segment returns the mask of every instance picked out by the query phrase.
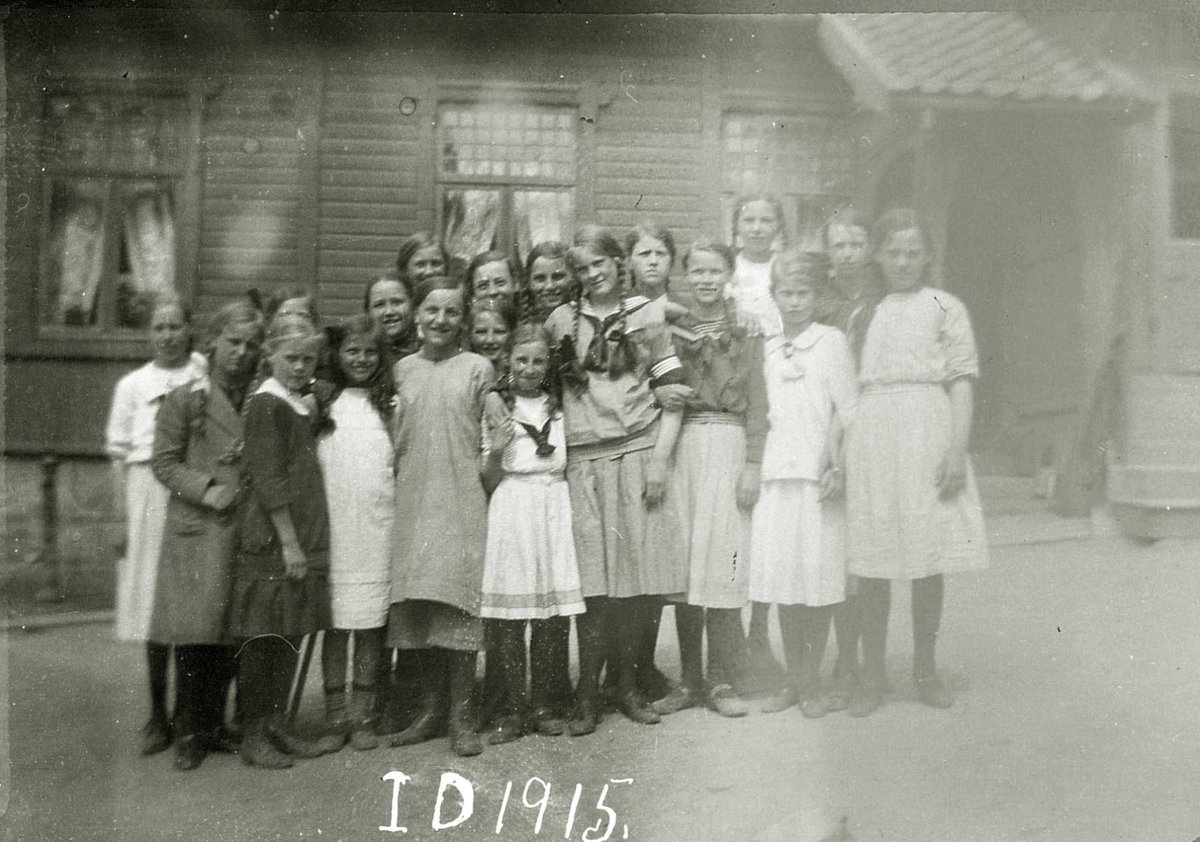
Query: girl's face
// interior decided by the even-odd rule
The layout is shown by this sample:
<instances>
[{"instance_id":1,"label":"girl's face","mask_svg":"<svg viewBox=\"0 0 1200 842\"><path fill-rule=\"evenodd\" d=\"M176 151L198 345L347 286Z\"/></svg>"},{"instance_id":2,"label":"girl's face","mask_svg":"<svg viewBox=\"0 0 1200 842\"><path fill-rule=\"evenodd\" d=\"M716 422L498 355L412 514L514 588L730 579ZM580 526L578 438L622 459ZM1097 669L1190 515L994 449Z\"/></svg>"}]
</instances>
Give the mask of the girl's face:
<instances>
[{"instance_id":1,"label":"girl's face","mask_svg":"<svg viewBox=\"0 0 1200 842\"><path fill-rule=\"evenodd\" d=\"M557 258L539 257L534 261L529 278L529 288L541 308L551 310L563 303L566 299L568 276L565 258Z\"/></svg>"},{"instance_id":2,"label":"girl's face","mask_svg":"<svg viewBox=\"0 0 1200 842\"><path fill-rule=\"evenodd\" d=\"M491 300L503 297L511 300L515 293L515 282L507 261L496 261L482 265L476 269L472 281L472 288L474 301Z\"/></svg>"},{"instance_id":3,"label":"girl's face","mask_svg":"<svg viewBox=\"0 0 1200 842\"><path fill-rule=\"evenodd\" d=\"M275 314L277 316L288 315L299 316L311 322L316 322L313 313L312 298L305 296L283 300Z\"/></svg>"},{"instance_id":4,"label":"girl's face","mask_svg":"<svg viewBox=\"0 0 1200 842\"><path fill-rule=\"evenodd\" d=\"M827 231L827 244L831 265L835 273L839 270L852 270L861 265L866 259L868 251L868 234L861 226L831 223Z\"/></svg>"},{"instance_id":5,"label":"girl's face","mask_svg":"<svg viewBox=\"0 0 1200 842\"><path fill-rule=\"evenodd\" d=\"M366 384L379 368L380 358L377 346L369 335L361 334L351 334L345 338L338 351L340 366L352 386L360 386Z\"/></svg>"},{"instance_id":6,"label":"girl's face","mask_svg":"<svg viewBox=\"0 0 1200 842\"><path fill-rule=\"evenodd\" d=\"M426 246L416 251L409 260L405 268L406 274L415 284L426 278L444 274L446 267L440 248L436 246Z\"/></svg>"},{"instance_id":7,"label":"girl's face","mask_svg":"<svg viewBox=\"0 0 1200 842\"><path fill-rule=\"evenodd\" d=\"M582 247L577 254L578 260L577 279L589 299L610 298L619 292L620 269L616 260L590 247Z\"/></svg>"},{"instance_id":8,"label":"girl's face","mask_svg":"<svg viewBox=\"0 0 1200 842\"><path fill-rule=\"evenodd\" d=\"M509 367L514 389L517 393L527 396L535 395L541 392L543 382L549 369L550 360L549 349L544 341L528 341L513 347L509 356Z\"/></svg>"},{"instance_id":9,"label":"girl's face","mask_svg":"<svg viewBox=\"0 0 1200 842\"><path fill-rule=\"evenodd\" d=\"M725 287L729 277L729 268L719 254L709 251L695 251L688 258L688 276L695 300L703 306L710 306L720 302L724 298Z\"/></svg>"},{"instance_id":10,"label":"girl's face","mask_svg":"<svg viewBox=\"0 0 1200 842\"><path fill-rule=\"evenodd\" d=\"M155 308L150 325L150 333L154 359L159 365L170 367L180 364L187 359L191 329L179 307L172 305Z\"/></svg>"},{"instance_id":11,"label":"girl's face","mask_svg":"<svg viewBox=\"0 0 1200 842\"><path fill-rule=\"evenodd\" d=\"M246 379L257 365L261 344L261 332L257 324L251 323L226 325L221 334L216 338L213 349L212 365L213 373L225 383L236 383Z\"/></svg>"},{"instance_id":12,"label":"girl's face","mask_svg":"<svg viewBox=\"0 0 1200 842\"><path fill-rule=\"evenodd\" d=\"M400 282L391 280L382 280L372 286L369 298L369 312L378 329L390 340L398 339L407 331L412 313L411 301L405 287Z\"/></svg>"},{"instance_id":13,"label":"girl's face","mask_svg":"<svg viewBox=\"0 0 1200 842\"><path fill-rule=\"evenodd\" d=\"M315 337L298 337L280 341L271 349L269 359L273 376L290 391L299 391L311 381L317 364L319 339Z\"/></svg>"},{"instance_id":14,"label":"girl's face","mask_svg":"<svg viewBox=\"0 0 1200 842\"><path fill-rule=\"evenodd\" d=\"M814 298L813 290L808 279L800 275L792 274L779 279L772 290L772 296L779 311L785 328L804 328L811 322Z\"/></svg>"},{"instance_id":15,"label":"girl's face","mask_svg":"<svg viewBox=\"0 0 1200 842\"><path fill-rule=\"evenodd\" d=\"M770 254L771 245L778 235L781 223L771 202L764 200L752 200L743 206L738 218L737 233L745 252L752 257L764 257Z\"/></svg>"},{"instance_id":16,"label":"girl's face","mask_svg":"<svg viewBox=\"0 0 1200 842\"><path fill-rule=\"evenodd\" d=\"M915 289L921 285L929 258L922 233L916 228L894 231L881 246L876 256L889 289L894 292L901 292Z\"/></svg>"},{"instance_id":17,"label":"girl's face","mask_svg":"<svg viewBox=\"0 0 1200 842\"><path fill-rule=\"evenodd\" d=\"M655 298L661 295L665 290L672 264L670 253L661 239L643 235L635 244L630 255L630 268L634 281L640 292L648 297Z\"/></svg>"},{"instance_id":18,"label":"girl's face","mask_svg":"<svg viewBox=\"0 0 1200 842\"><path fill-rule=\"evenodd\" d=\"M461 289L437 289L430 292L418 308L417 323L421 331L423 346L434 351L448 351L456 347L464 318L464 297Z\"/></svg>"},{"instance_id":19,"label":"girl's face","mask_svg":"<svg viewBox=\"0 0 1200 842\"><path fill-rule=\"evenodd\" d=\"M471 340L472 346L479 354L485 357L496 366L501 362L506 351L511 332L498 314L493 312L484 311L477 313L473 320Z\"/></svg>"}]
</instances>

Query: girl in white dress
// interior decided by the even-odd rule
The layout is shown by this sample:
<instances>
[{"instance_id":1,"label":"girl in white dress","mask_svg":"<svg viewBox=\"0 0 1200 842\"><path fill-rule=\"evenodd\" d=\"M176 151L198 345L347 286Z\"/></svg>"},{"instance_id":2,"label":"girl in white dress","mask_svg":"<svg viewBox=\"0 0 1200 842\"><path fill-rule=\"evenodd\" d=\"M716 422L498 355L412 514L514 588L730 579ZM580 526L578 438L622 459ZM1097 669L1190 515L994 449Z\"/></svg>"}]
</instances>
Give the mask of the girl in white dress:
<instances>
[{"instance_id":1,"label":"girl in white dress","mask_svg":"<svg viewBox=\"0 0 1200 842\"><path fill-rule=\"evenodd\" d=\"M585 609L574 544L570 500L565 476L566 450L562 411L556 390L545 383L550 369L549 345L541 324L525 323L516 330L508 364L509 375L497 390L511 412L501 425L485 425L484 485L492 490L488 516L488 533L480 614L493 626L504 687L505 706L490 738L491 743L506 742L522 734L525 715L525 621L531 621L536 628L552 618L582 614ZM534 697L530 725L541 733L562 734L563 726L551 704L554 653L533 649L529 659ZM534 643L549 637L535 634Z\"/></svg>"},{"instance_id":2,"label":"girl in white dress","mask_svg":"<svg viewBox=\"0 0 1200 842\"><path fill-rule=\"evenodd\" d=\"M768 431L762 459L762 490L753 514L750 559L750 599L762 603L776 603L789 674L785 687L762 706L765 712L779 711L799 703L804 716L820 717L828 710L818 678L834 606L844 600L846 573L844 509L840 501L840 435L853 417L856 391L853 363L845 337L838 329L812 322L815 264L811 257L795 249L778 257L773 272L772 294L781 314L783 333L765 340L763 354L768 407Z\"/></svg>"},{"instance_id":3,"label":"girl in white dress","mask_svg":"<svg viewBox=\"0 0 1200 842\"><path fill-rule=\"evenodd\" d=\"M123 502L126 516L126 553L119 563L117 574L116 637L120 640L145 642L151 701L151 717L142 732L142 753L151 754L165 749L170 743L166 698L169 646L148 640L169 492L152 474L151 462L158 409L166 395L176 387L203 377L206 367L204 357L191 351L191 315L180 302L172 300L159 303L151 315L150 336L154 359L118 380L106 429L106 451L112 460L116 500Z\"/></svg>"},{"instance_id":4,"label":"girl in white dress","mask_svg":"<svg viewBox=\"0 0 1200 842\"><path fill-rule=\"evenodd\" d=\"M860 578L859 600L864 656L864 675L850 706L851 715L866 716L881 704L886 681L885 656L891 580L911 580L914 653L913 675L920 700L933 708L950 707L954 698L936 674L935 649L942 614L945 573L986 568L988 553L979 496L967 454L973 405L973 381L978 375L978 358L967 310L955 296L927 285L931 241L917 212L896 208L877 220L870 241L889 294L878 303L866 332L858 378L862 387L859 418L847 448L850 573Z\"/></svg>"},{"instance_id":5,"label":"girl in white dress","mask_svg":"<svg viewBox=\"0 0 1200 842\"><path fill-rule=\"evenodd\" d=\"M382 340L368 315L355 316L328 331L336 393L329 410L333 429L318 441L318 455L324 478L330 518L330 580L333 627L324 633L322 659L327 718L331 730L360 750L375 748L380 743L372 728L376 678L391 595L390 547L395 488L393 469L394 453L388 430L394 391L383 357ZM347 652L350 635L354 637L354 658L349 709L347 703Z\"/></svg>"}]
</instances>

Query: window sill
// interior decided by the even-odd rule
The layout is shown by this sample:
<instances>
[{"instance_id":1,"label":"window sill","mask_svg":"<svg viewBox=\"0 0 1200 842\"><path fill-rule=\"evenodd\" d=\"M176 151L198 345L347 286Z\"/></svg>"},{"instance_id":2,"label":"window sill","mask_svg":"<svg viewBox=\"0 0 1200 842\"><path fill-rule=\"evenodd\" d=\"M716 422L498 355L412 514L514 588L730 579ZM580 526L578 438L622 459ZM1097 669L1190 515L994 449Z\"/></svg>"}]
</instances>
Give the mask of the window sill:
<instances>
[{"instance_id":1,"label":"window sill","mask_svg":"<svg viewBox=\"0 0 1200 842\"><path fill-rule=\"evenodd\" d=\"M11 360L29 359L88 360L146 360L150 354L149 341L143 331L97 331L82 335L86 331L54 327L42 327L37 338L10 341L5 348L5 358Z\"/></svg>"}]
</instances>

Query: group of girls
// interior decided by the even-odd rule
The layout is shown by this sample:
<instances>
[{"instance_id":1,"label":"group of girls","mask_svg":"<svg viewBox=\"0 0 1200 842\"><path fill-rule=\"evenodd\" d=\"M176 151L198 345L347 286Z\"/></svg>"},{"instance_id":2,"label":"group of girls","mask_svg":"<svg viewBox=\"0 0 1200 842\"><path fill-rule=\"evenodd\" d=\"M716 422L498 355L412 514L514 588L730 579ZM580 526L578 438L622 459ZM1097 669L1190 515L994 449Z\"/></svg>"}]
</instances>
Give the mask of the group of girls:
<instances>
[{"instance_id":1,"label":"group of girls","mask_svg":"<svg viewBox=\"0 0 1200 842\"><path fill-rule=\"evenodd\" d=\"M966 310L953 295L927 286L931 241L917 214L900 209L883 214L871 232L852 211L835 215L822 231L827 258L776 246L783 227L780 205L768 196L740 201L733 230L741 251L702 237L682 256L683 289L667 288L677 258L674 237L662 227L638 226L622 241L595 226L579 230L571 245L538 243L522 266L500 251L478 255L459 278L440 242L419 233L403 243L396 266L370 281L362 314L320 333L311 297L300 291L269 302L263 365L257 364L265 319L245 302L226 305L208 323L205 367L187 355L188 312L175 303L154 312L155 360L120 383L110 425L110 451L126 465L131 540L121 584L140 576L144 626L124 636L147 639L153 713L142 743L147 754L175 743L177 768L196 768L206 752L236 747L247 764L273 769L344 746L411 745L446 733L461 757L481 752L476 655L487 651L483 697L488 743L505 743L526 733L583 735L595 731L607 706L644 725L696 704L735 718L750 712L744 696L768 688L761 710L866 715L882 704L891 579L913 581L914 676L921 701L944 708L954 699L934 668L945 574L987 565L980 507L967 456L976 355ZM315 736L293 733L284 715L303 636L321 631L327 727ZM653 664L662 608L674 604L682 677L672 682ZM178 692L170 721L165 704L166 649L175 646ZM832 619L839 643L833 682L821 682L820 667ZM766 619L776 605L787 670L771 656ZM578 636L578 679L572 689L567 655L571 616ZM236 674L238 735L224 720L224 702ZM117 409L134 384L124 414L142 415L125 436ZM148 490L147 465L165 488ZM749 637L740 614L752 604Z\"/></svg>"}]
</instances>

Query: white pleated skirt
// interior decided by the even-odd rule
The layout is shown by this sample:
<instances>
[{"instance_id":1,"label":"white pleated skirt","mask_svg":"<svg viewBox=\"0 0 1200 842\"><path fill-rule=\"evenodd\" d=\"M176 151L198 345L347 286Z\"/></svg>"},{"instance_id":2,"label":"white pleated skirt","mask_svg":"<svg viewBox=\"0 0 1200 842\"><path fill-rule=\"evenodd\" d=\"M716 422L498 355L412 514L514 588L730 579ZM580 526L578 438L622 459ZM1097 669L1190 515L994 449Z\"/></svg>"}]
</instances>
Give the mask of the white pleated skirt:
<instances>
[{"instance_id":1,"label":"white pleated skirt","mask_svg":"<svg viewBox=\"0 0 1200 842\"><path fill-rule=\"evenodd\" d=\"M567 483L561 475L540 473L528 474L506 474L489 502L487 538L480 617L510 620L541 619L584 613L585 609L573 535L571 506Z\"/></svg>"},{"instance_id":2,"label":"white pleated skirt","mask_svg":"<svg viewBox=\"0 0 1200 842\"><path fill-rule=\"evenodd\" d=\"M118 640L143 642L148 639L164 532L169 492L154 476L148 463L129 464L126 473L127 543L125 557L118 561L116 588L116 610L115 633Z\"/></svg>"},{"instance_id":3,"label":"white pleated skirt","mask_svg":"<svg viewBox=\"0 0 1200 842\"><path fill-rule=\"evenodd\" d=\"M832 605L844 601L846 584L845 509L840 501L820 502L818 482L795 479L764 480L759 500L752 515L749 585L750 600L759 602L814 606Z\"/></svg>"}]
</instances>

